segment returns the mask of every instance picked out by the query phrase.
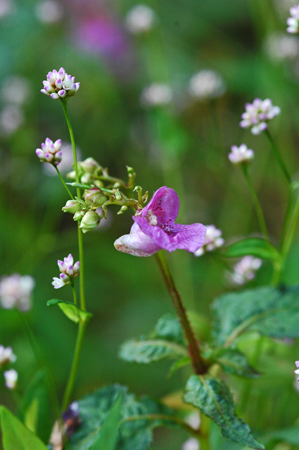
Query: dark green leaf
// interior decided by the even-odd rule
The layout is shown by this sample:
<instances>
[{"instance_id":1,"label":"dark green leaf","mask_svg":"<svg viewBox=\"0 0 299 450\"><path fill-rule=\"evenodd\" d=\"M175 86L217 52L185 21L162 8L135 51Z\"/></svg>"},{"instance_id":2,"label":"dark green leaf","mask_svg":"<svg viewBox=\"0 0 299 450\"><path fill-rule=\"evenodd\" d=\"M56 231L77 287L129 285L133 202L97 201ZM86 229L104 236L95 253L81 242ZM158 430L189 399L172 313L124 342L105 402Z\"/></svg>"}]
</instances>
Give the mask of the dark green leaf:
<instances>
[{"instance_id":1,"label":"dark green leaf","mask_svg":"<svg viewBox=\"0 0 299 450\"><path fill-rule=\"evenodd\" d=\"M3 406L0 406L0 417L2 437L3 450L47 450L47 448L40 439L25 427L10 411Z\"/></svg>"},{"instance_id":2,"label":"dark green leaf","mask_svg":"<svg viewBox=\"0 0 299 450\"><path fill-rule=\"evenodd\" d=\"M177 344L184 345L184 338L182 328L178 318L171 314L164 314L158 321L155 328L154 335L155 338L161 338L171 342L176 342Z\"/></svg>"},{"instance_id":3,"label":"dark green leaf","mask_svg":"<svg viewBox=\"0 0 299 450\"><path fill-rule=\"evenodd\" d=\"M245 355L241 351L234 349L226 348L228 349L220 349L215 356L215 361L219 363L224 371L231 374L236 375L247 378L258 378L259 374L249 363Z\"/></svg>"},{"instance_id":4,"label":"dark green leaf","mask_svg":"<svg viewBox=\"0 0 299 450\"><path fill-rule=\"evenodd\" d=\"M183 398L186 403L190 403L197 408L203 413L209 417L220 427L223 437L227 438L242 445L257 449L264 449L265 447L256 441L252 435L249 427L242 419L238 418L235 412L235 405L231 394L225 383L215 378L208 376L204 377L202 376L194 375L189 378L186 386L186 390Z\"/></svg>"},{"instance_id":5,"label":"dark green leaf","mask_svg":"<svg viewBox=\"0 0 299 450\"><path fill-rule=\"evenodd\" d=\"M266 240L261 238L246 238L232 244L224 248L222 255L229 258L235 258L250 255L258 257L262 259L276 260L280 260L280 255L277 249L273 244Z\"/></svg>"},{"instance_id":6,"label":"dark green leaf","mask_svg":"<svg viewBox=\"0 0 299 450\"><path fill-rule=\"evenodd\" d=\"M39 370L34 377L22 397L19 408L18 417L26 426L30 430L40 437L43 442L47 443L53 426L53 421L51 417L50 406L46 385L45 375L43 370Z\"/></svg>"},{"instance_id":7,"label":"dark green leaf","mask_svg":"<svg viewBox=\"0 0 299 450\"><path fill-rule=\"evenodd\" d=\"M47 306L51 306L58 305L65 315L72 321L76 323L82 322L86 323L91 319L92 315L92 314L85 311L83 311L77 307L74 303L64 301L57 299L52 299L47 302Z\"/></svg>"},{"instance_id":8,"label":"dark green leaf","mask_svg":"<svg viewBox=\"0 0 299 450\"><path fill-rule=\"evenodd\" d=\"M124 343L120 349L119 356L124 360L131 362L143 363L145 364L161 360L165 358L179 358L188 356L187 350L183 347L175 343L163 340L157 340L153 340L137 341L132 340Z\"/></svg>"},{"instance_id":9,"label":"dark green leaf","mask_svg":"<svg viewBox=\"0 0 299 450\"><path fill-rule=\"evenodd\" d=\"M225 294L216 299L212 306L214 314L214 335L219 345L226 343L226 347L230 345L236 337L244 331L251 330L257 331L266 336L280 338L292 338L299 337L299 287L292 287L282 290L272 287L264 287L246 291Z\"/></svg>"}]
</instances>

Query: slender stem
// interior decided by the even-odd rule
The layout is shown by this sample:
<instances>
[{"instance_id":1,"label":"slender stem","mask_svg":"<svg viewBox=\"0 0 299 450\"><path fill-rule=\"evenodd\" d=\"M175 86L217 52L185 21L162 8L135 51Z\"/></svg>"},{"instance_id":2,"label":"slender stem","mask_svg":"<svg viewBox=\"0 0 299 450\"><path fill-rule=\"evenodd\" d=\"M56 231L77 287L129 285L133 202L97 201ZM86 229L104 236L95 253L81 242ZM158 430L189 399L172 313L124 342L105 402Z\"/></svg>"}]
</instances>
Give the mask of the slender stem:
<instances>
[{"instance_id":1,"label":"slender stem","mask_svg":"<svg viewBox=\"0 0 299 450\"><path fill-rule=\"evenodd\" d=\"M251 194L259 224L261 231L265 238L269 240L269 236L261 205L260 203L256 192L250 176L248 171L248 167L246 164L242 164L241 167L248 185Z\"/></svg>"},{"instance_id":2,"label":"slender stem","mask_svg":"<svg viewBox=\"0 0 299 450\"><path fill-rule=\"evenodd\" d=\"M80 306L83 311L87 310L86 309L85 296L85 282L84 263L83 240L83 235L82 231L79 227L79 221L78 224L78 243L79 249L80 271ZM71 124L69 118L67 108L67 103L62 99L62 104L67 124L71 141L73 153L74 163L74 167L76 175L76 182L78 183L80 182L78 165L76 151L74 136ZM77 197L81 200L81 193L80 188L77 187Z\"/></svg>"},{"instance_id":3,"label":"slender stem","mask_svg":"<svg viewBox=\"0 0 299 450\"><path fill-rule=\"evenodd\" d=\"M74 199L74 198L64 181L58 168L58 166L54 165L54 166L61 181L67 192L71 198L73 201Z\"/></svg>"},{"instance_id":4,"label":"slender stem","mask_svg":"<svg viewBox=\"0 0 299 450\"><path fill-rule=\"evenodd\" d=\"M278 149L268 129L267 130L266 128L265 133L269 142L274 155L277 160L277 161L289 184L291 184L291 177L288 170Z\"/></svg>"},{"instance_id":5,"label":"slender stem","mask_svg":"<svg viewBox=\"0 0 299 450\"><path fill-rule=\"evenodd\" d=\"M67 407L70 401L71 396L73 389L76 376L78 367L81 350L83 341L84 334L86 326L86 323L80 321L75 350L72 365L71 370L67 384L62 403L62 407L61 408L63 412Z\"/></svg>"},{"instance_id":6,"label":"slender stem","mask_svg":"<svg viewBox=\"0 0 299 450\"><path fill-rule=\"evenodd\" d=\"M290 212L290 217L289 222L288 220L289 225L286 231L283 243L282 242L281 252L283 261L284 261L289 251L293 238L296 228L298 222L299 212L299 195L298 195L293 208L292 212Z\"/></svg>"},{"instance_id":7,"label":"slender stem","mask_svg":"<svg viewBox=\"0 0 299 450\"><path fill-rule=\"evenodd\" d=\"M74 305L77 305L77 297L76 290L74 284L71 284L72 289L73 293L73 297Z\"/></svg>"},{"instance_id":8,"label":"slender stem","mask_svg":"<svg viewBox=\"0 0 299 450\"><path fill-rule=\"evenodd\" d=\"M44 371L46 379L46 384L48 392L49 397L53 404L53 409L56 419L60 418L60 413L59 404L56 391L55 383L50 369L46 361L41 348L33 333L31 324L26 314L27 313L20 313L21 318L25 327L33 352L38 363L41 369Z\"/></svg>"},{"instance_id":9,"label":"slender stem","mask_svg":"<svg viewBox=\"0 0 299 450\"><path fill-rule=\"evenodd\" d=\"M187 316L185 308L182 302L179 294L174 283L171 273L164 254L162 250L155 254L156 259L161 271L166 285L173 302L175 308L186 337L188 343L189 351L195 373L198 374L204 374L207 370L207 366L200 353L200 350Z\"/></svg>"}]
</instances>

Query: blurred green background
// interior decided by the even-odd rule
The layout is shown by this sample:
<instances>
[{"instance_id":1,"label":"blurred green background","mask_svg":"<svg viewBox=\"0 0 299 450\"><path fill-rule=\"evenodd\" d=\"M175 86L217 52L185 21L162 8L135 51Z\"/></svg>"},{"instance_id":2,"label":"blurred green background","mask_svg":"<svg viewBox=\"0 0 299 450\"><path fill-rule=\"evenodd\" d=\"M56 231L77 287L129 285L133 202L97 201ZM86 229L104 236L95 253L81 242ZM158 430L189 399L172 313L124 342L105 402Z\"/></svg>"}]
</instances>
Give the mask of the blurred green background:
<instances>
[{"instance_id":1,"label":"blurred green background","mask_svg":"<svg viewBox=\"0 0 299 450\"><path fill-rule=\"evenodd\" d=\"M131 0L66 0L62 2L48 2L0 0L0 174L1 256L0 275L29 274L35 278L34 307L30 314L36 334L50 362L61 397L72 359L77 326L66 319L58 308L47 308L46 301L54 297L71 300L71 290L54 291L51 278L58 275L57 261L71 253L78 259L76 226L71 215L62 213L61 209L67 199L63 186L38 160L34 152L47 137L69 143L68 132L60 104L39 92L48 71L63 67L81 83L80 91L69 102L69 113L81 159L91 156L118 178L126 178L126 164L135 168L138 183L151 194L163 184L176 189L181 199L180 222L214 224L221 229L226 242L260 231L242 172L230 164L227 157L231 146L244 143L255 151L255 161L250 170L262 204L271 236L276 244L279 238L286 203L287 189L264 136L255 136L238 126L245 102L252 102L255 97L270 98L283 112L270 125L270 130L294 175L298 175L299 77L299 42L292 36L282 44L291 0L159 0L142 2L155 10L156 20L152 30L134 36L125 26L126 13L138 3ZM153 258L139 259L116 251L113 246L114 239L129 232L132 222L130 211L120 217L112 207L107 223L84 236L86 258L87 306L94 316L88 327L78 374L74 399L97 387L117 381L136 393L163 397L180 388L188 372L178 372L170 379L165 378L169 363L158 363L149 367L123 363L117 356L119 346L124 340L149 332L161 314L174 311ZM255 414L263 397L265 423L268 428L292 425L299 411L298 395L293 386L293 361L298 358L297 346L285 342L268 345L261 369L265 374L257 384L247 416L253 428L262 427ZM209 254L199 258L178 250L168 257L177 285L188 308L197 313L196 323L201 337L207 334L206 318L210 318L209 305L215 296L231 288L223 267ZM18 357L15 367L19 372L21 390L25 389L38 367L17 311L0 310L0 344L11 346ZM204 69L216 70L222 77L227 90L221 97L200 102L188 94L188 83L193 74ZM173 90L173 102L161 107L144 107L140 102L141 90L155 82L169 84ZM152 449L158 450L177 450L187 437L183 432L158 430ZM293 246L283 280L294 285L299 279L298 244ZM250 286L269 283L270 268L265 263ZM15 408L11 395L0 379L0 401L10 407ZM277 392L276 419L271 420Z\"/></svg>"}]
</instances>

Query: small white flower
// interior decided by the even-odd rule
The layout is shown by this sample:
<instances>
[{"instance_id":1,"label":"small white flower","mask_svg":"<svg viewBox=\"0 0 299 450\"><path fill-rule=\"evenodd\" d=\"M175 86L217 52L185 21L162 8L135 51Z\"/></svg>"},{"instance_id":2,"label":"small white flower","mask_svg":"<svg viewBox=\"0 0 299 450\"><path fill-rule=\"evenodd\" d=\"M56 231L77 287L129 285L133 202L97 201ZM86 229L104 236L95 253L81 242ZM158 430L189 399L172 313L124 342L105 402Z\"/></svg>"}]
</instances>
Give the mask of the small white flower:
<instances>
[{"instance_id":1,"label":"small white flower","mask_svg":"<svg viewBox=\"0 0 299 450\"><path fill-rule=\"evenodd\" d=\"M195 438L191 438L184 442L184 444L182 446L182 450L200 450L200 446L199 441Z\"/></svg>"},{"instance_id":2,"label":"small white flower","mask_svg":"<svg viewBox=\"0 0 299 450\"><path fill-rule=\"evenodd\" d=\"M134 7L127 13L125 20L125 25L128 31L134 34L141 34L148 31L152 29L155 23L157 18L155 13L149 6L140 4Z\"/></svg>"},{"instance_id":3,"label":"small white flower","mask_svg":"<svg viewBox=\"0 0 299 450\"><path fill-rule=\"evenodd\" d=\"M144 106L160 106L165 105L171 102L172 98L172 90L170 86L166 84L160 83L154 83L146 88L144 88L141 94L140 101Z\"/></svg>"},{"instance_id":4,"label":"small white flower","mask_svg":"<svg viewBox=\"0 0 299 450\"><path fill-rule=\"evenodd\" d=\"M264 48L267 54L272 60L276 62L280 62L287 59L294 60L299 54L299 42L295 36L290 36L280 32L275 32L269 36L265 42Z\"/></svg>"},{"instance_id":5,"label":"small white flower","mask_svg":"<svg viewBox=\"0 0 299 450\"><path fill-rule=\"evenodd\" d=\"M50 138L46 138L45 143L41 144L42 149L38 148L37 150L36 148L36 154L42 163L43 162L47 162L53 165L57 165L61 162L62 158L61 143L61 139L56 140L53 144L53 142Z\"/></svg>"},{"instance_id":6,"label":"small white flower","mask_svg":"<svg viewBox=\"0 0 299 450\"><path fill-rule=\"evenodd\" d=\"M74 264L73 256L70 253L68 256L64 258L64 261L59 260L57 261L60 272L60 278L54 277L53 276L53 280L52 284L55 289L58 289L68 284L72 284L73 280L79 275L80 267L80 262L78 261Z\"/></svg>"},{"instance_id":7,"label":"small white flower","mask_svg":"<svg viewBox=\"0 0 299 450\"><path fill-rule=\"evenodd\" d=\"M16 355L14 355L12 350L11 347L6 347L6 348L2 345L0 345L0 370L6 364L11 362L15 362L17 358Z\"/></svg>"},{"instance_id":8,"label":"small white flower","mask_svg":"<svg viewBox=\"0 0 299 450\"><path fill-rule=\"evenodd\" d=\"M1 111L0 116L0 133L8 136L14 133L23 123L25 119L23 111L17 106L15 105L8 105Z\"/></svg>"},{"instance_id":9,"label":"small white flower","mask_svg":"<svg viewBox=\"0 0 299 450\"><path fill-rule=\"evenodd\" d=\"M46 1L42 1L37 4L35 9L36 15L39 20L44 23L48 23L48 24L57 22L62 19L63 15L63 9L61 5L57 1L49 0L44 0Z\"/></svg>"},{"instance_id":10,"label":"small white flower","mask_svg":"<svg viewBox=\"0 0 299 450\"><path fill-rule=\"evenodd\" d=\"M290 16L287 20L287 24L288 26L286 31L289 33L295 34L299 32L299 5L296 5L290 8L290 12L291 18Z\"/></svg>"},{"instance_id":11,"label":"small white flower","mask_svg":"<svg viewBox=\"0 0 299 450\"><path fill-rule=\"evenodd\" d=\"M282 112L278 106L273 106L271 99L262 100L258 98L253 101L253 104L247 103L245 106L246 111L241 116L242 120L239 125L243 128L253 127L251 129L252 134L257 135L259 134L267 128L267 122Z\"/></svg>"},{"instance_id":12,"label":"small white flower","mask_svg":"<svg viewBox=\"0 0 299 450\"><path fill-rule=\"evenodd\" d=\"M27 102L30 97L31 93L30 85L27 79L23 77L17 75L13 75L5 79L1 89L1 97L4 102L13 104L17 106L21 106L23 104Z\"/></svg>"},{"instance_id":13,"label":"small white flower","mask_svg":"<svg viewBox=\"0 0 299 450\"><path fill-rule=\"evenodd\" d=\"M43 82L44 88L40 91L44 94L49 95L53 99L61 99L68 98L75 95L78 90L80 86L80 83L75 83L75 78L65 72L64 68L60 68L59 72L55 69L47 74L47 80Z\"/></svg>"},{"instance_id":14,"label":"small white flower","mask_svg":"<svg viewBox=\"0 0 299 450\"><path fill-rule=\"evenodd\" d=\"M216 228L215 225L208 225L207 227L206 225L207 232L206 230L205 244L193 254L198 257L202 255L208 251L212 251L224 245L224 239L220 236L222 236L222 231Z\"/></svg>"},{"instance_id":15,"label":"small white flower","mask_svg":"<svg viewBox=\"0 0 299 450\"><path fill-rule=\"evenodd\" d=\"M254 258L253 256L246 256L240 260L234 267L234 271L232 275L231 276L233 282L237 284L242 285L251 280L255 277L255 272L260 268L262 264L262 260L258 258Z\"/></svg>"},{"instance_id":16,"label":"small white flower","mask_svg":"<svg viewBox=\"0 0 299 450\"><path fill-rule=\"evenodd\" d=\"M239 147L235 146L235 145L231 147L231 153L228 155L229 159L233 164L250 163L254 157L254 153L253 150L246 148L248 147L244 144L243 144Z\"/></svg>"},{"instance_id":17,"label":"small white flower","mask_svg":"<svg viewBox=\"0 0 299 450\"><path fill-rule=\"evenodd\" d=\"M201 71L193 75L189 83L189 92L191 96L197 99L201 100L205 100L219 97L224 94L226 89L222 78L220 74L212 70L201 70Z\"/></svg>"},{"instance_id":18,"label":"small white flower","mask_svg":"<svg viewBox=\"0 0 299 450\"><path fill-rule=\"evenodd\" d=\"M34 279L30 276L22 276L18 274L14 274L12 275L3 277L0 282L0 302L1 306L5 309L9 309L16 308L22 311L26 311L30 309L31 305L31 299L32 291L34 287L35 283Z\"/></svg>"},{"instance_id":19,"label":"small white flower","mask_svg":"<svg viewBox=\"0 0 299 450\"><path fill-rule=\"evenodd\" d=\"M9 370L4 372L5 382L6 387L9 389L14 390L17 386L18 374L16 370L12 369Z\"/></svg>"}]
</instances>

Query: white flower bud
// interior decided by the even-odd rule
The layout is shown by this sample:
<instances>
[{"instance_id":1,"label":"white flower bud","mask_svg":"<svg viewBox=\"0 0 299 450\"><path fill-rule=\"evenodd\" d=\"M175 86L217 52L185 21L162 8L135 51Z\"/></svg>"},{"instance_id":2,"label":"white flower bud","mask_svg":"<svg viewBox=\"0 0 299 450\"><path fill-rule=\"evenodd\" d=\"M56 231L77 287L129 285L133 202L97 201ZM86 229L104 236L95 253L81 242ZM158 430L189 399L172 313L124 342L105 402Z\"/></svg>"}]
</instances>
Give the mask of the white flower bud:
<instances>
[{"instance_id":1,"label":"white flower bud","mask_svg":"<svg viewBox=\"0 0 299 450\"><path fill-rule=\"evenodd\" d=\"M99 223L100 219L98 214L94 211L88 211L83 217L81 221L80 228L82 229L83 233L85 233L96 227Z\"/></svg>"},{"instance_id":2,"label":"white flower bud","mask_svg":"<svg viewBox=\"0 0 299 450\"><path fill-rule=\"evenodd\" d=\"M9 370L4 372L5 382L5 384L7 388L12 390L16 389L17 386L18 374L15 369L11 369Z\"/></svg>"}]
</instances>

